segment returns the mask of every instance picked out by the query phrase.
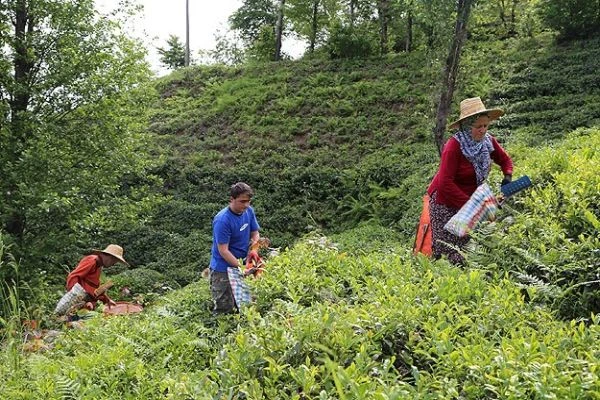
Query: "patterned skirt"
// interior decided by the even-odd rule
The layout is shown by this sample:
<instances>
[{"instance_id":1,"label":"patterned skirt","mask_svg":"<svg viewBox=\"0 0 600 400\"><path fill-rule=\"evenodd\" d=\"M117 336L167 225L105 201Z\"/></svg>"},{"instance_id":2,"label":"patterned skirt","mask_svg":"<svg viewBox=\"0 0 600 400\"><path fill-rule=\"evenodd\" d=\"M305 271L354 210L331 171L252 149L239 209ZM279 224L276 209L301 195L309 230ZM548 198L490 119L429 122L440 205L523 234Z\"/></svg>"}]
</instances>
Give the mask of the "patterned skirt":
<instances>
[{"instance_id":1,"label":"patterned skirt","mask_svg":"<svg viewBox=\"0 0 600 400\"><path fill-rule=\"evenodd\" d=\"M449 261L455 264L465 265L464 257L458 251L447 245L449 244L458 248L461 250L470 239L468 235L461 238L445 230L444 227L446 224L459 210L448 206L436 203L437 193L435 192L431 195L430 202L430 215L432 231L432 251L434 259L439 259L442 255L446 255Z\"/></svg>"}]
</instances>

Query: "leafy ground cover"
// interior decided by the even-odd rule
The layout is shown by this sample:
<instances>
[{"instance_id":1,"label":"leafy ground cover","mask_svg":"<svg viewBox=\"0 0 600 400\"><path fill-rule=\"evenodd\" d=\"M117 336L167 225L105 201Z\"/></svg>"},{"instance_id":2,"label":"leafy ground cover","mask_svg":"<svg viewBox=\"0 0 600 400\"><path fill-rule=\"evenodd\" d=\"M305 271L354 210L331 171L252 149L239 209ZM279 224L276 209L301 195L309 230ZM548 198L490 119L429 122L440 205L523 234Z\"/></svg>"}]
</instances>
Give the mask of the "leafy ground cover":
<instances>
[{"instance_id":1,"label":"leafy ground cover","mask_svg":"<svg viewBox=\"0 0 600 400\"><path fill-rule=\"evenodd\" d=\"M470 259L478 266L498 271L504 271L531 287L530 296L550 302L567 318L588 317L590 312L600 312L599 280L598 271L600 264L600 241L598 233L600 228L600 178L597 172L600 167L600 129L592 128L575 130L563 142L533 151L528 146L514 146L513 150L521 173L529 175L534 183L532 190L525 195L516 197L504 213L504 222L494 224L480 234Z\"/></svg>"},{"instance_id":2,"label":"leafy ground cover","mask_svg":"<svg viewBox=\"0 0 600 400\"><path fill-rule=\"evenodd\" d=\"M68 330L59 335L52 350L9 359L9 352L0 352L0 391L10 399L40 398L205 399L221 398L276 399L524 398L592 399L600 393L599 364L600 322L595 316L587 323L558 321L546 308L527 301L520 288L505 276L478 269L460 270L444 262L431 263L427 258L414 257L394 241L394 231L366 226L336 237L337 242L316 234L305 238L301 243L269 260L269 272L251 283L257 301L239 315L217 318L210 316L208 283L202 280L165 297L140 315L129 317L94 317L80 330ZM358 236L362 243L360 254L349 251Z\"/></svg>"},{"instance_id":3,"label":"leafy ground cover","mask_svg":"<svg viewBox=\"0 0 600 400\"><path fill-rule=\"evenodd\" d=\"M5 398L246 399L535 398L590 399L599 397L598 242L599 201L597 77L592 68L598 54L598 40L555 46L542 37L521 42L509 40L469 52L457 98L480 94L509 112L494 128L515 159L516 175L529 174L535 187L510 201L497 222L480 228L468 253L469 268L462 269L410 255L408 245L420 206L419 198L438 162L428 138L438 62L424 55L401 55L383 59L321 62L317 61L227 69L218 67L184 70L161 81L152 130L161 137L161 154L167 161L158 168L167 198L147 222L113 234L109 239L125 244L128 260L141 267L112 276L119 286L127 285L135 292L154 291L144 314L108 319L97 313L79 330L61 330L49 350L24 353L21 319L20 286L3 285L0 364L0 392ZM257 188L256 207L267 236L272 236L284 250L269 262L269 273L252 284L257 302L238 316L216 318L211 315L208 285L204 279L162 296L157 295L195 280L208 261L211 216L227 203L227 185L244 179ZM15 259L5 264L6 248L0 242L0 268L19 269ZM292 246L296 238L321 228L328 236L313 234ZM46 292L47 309L56 304Z\"/></svg>"}]
</instances>

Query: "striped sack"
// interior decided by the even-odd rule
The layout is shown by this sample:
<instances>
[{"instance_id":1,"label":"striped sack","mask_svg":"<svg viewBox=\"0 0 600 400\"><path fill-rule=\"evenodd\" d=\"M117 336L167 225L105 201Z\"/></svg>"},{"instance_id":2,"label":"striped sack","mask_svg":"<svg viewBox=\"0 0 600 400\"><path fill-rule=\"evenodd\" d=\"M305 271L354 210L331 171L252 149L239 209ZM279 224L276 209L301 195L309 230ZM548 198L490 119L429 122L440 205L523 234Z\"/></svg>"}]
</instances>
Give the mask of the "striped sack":
<instances>
[{"instance_id":1,"label":"striped sack","mask_svg":"<svg viewBox=\"0 0 600 400\"><path fill-rule=\"evenodd\" d=\"M251 295L250 290L247 284L245 283L243 275L239 268L235 267L227 267L227 272L230 284L236 305L239 310L243 306L250 304L251 300Z\"/></svg>"},{"instance_id":2,"label":"striped sack","mask_svg":"<svg viewBox=\"0 0 600 400\"><path fill-rule=\"evenodd\" d=\"M487 183L483 183L476 190L469 199L463 206L448 222L444 227L445 230L459 237L465 237L480 221L485 220L493 221L498 208L498 202Z\"/></svg>"},{"instance_id":3,"label":"striped sack","mask_svg":"<svg viewBox=\"0 0 600 400\"><path fill-rule=\"evenodd\" d=\"M85 301L87 294L84 289L79 283L75 283L75 284L59 301L54 311L55 315L61 316L67 314L71 309L73 307L79 303Z\"/></svg>"}]
</instances>

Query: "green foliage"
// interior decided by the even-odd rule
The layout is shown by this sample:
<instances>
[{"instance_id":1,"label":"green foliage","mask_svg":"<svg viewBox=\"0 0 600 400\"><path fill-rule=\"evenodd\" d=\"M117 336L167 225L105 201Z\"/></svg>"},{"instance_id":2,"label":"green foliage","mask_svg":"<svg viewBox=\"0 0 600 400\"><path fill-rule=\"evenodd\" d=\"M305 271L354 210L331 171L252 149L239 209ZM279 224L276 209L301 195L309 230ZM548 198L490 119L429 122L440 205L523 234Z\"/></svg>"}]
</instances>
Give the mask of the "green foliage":
<instances>
[{"instance_id":1,"label":"green foliage","mask_svg":"<svg viewBox=\"0 0 600 400\"><path fill-rule=\"evenodd\" d=\"M215 42L214 49L200 51L201 55L208 57L209 61L214 63L228 65L232 65L232 66L241 64L245 58L245 52L240 42L241 40L238 35L231 31L226 31L224 32L218 31L215 35Z\"/></svg>"},{"instance_id":2,"label":"green foliage","mask_svg":"<svg viewBox=\"0 0 600 400\"><path fill-rule=\"evenodd\" d=\"M144 265L165 273L170 269L198 273L208 263L212 216L227 204L227 189L231 183L242 180L252 185L257 193L254 204L264 234L272 239L274 247L286 247L310 231L340 232L368 221L393 228L410 244L421 209L421 198L439 163L430 136L435 97L431 95L439 66L438 62L423 53L416 52L383 58L322 61L312 58L294 62L256 64L236 68L198 67L176 73L157 82L157 88L162 97L153 108L150 129L160 135L160 147L169 161L154 171L165 181L165 193L173 198L160 206L146 227L122 236ZM596 40L556 46L550 34L524 39L516 37L494 42L469 41L461 69L461 82L455 99L482 95L488 105L499 105L508 112L491 129L509 150L512 143L538 144L564 136L565 129L578 126L594 126L600 117L596 106L597 88L593 66L600 49ZM202 258L199 262L177 255L179 250L168 251L169 246ZM184 238L189 235L199 239L195 242Z\"/></svg>"},{"instance_id":3,"label":"green foliage","mask_svg":"<svg viewBox=\"0 0 600 400\"><path fill-rule=\"evenodd\" d=\"M567 40L587 38L600 33L600 12L597 3L592 1L572 0L544 0L540 2L539 9L545 23L551 28L559 32L562 38Z\"/></svg>"},{"instance_id":4,"label":"green foliage","mask_svg":"<svg viewBox=\"0 0 600 400\"><path fill-rule=\"evenodd\" d=\"M412 200L400 198L407 193L418 201L426 186L426 180L437 160L431 146L415 144L417 151L410 150L412 133L422 141L425 136L421 127L428 122L429 98L418 91L434 75L424 57L408 55L383 60L332 61L323 66L322 61L312 60L290 65L272 63L235 69L219 67L200 67L168 77L159 82L159 91L167 96L157 104L151 128L161 136L162 147L172 152L167 163L158 171L173 199L159 208L153 219L151 232L127 236L140 242L144 234L164 240L174 234L185 236L198 229L206 237L196 243L197 253L203 257L209 254L212 216L227 204L227 189L231 183L242 180L253 186L256 193L253 203L265 235L271 238L275 247L283 247L315 228L341 230L363 220L361 215L343 215L352 199L372 198L375 203L372 217L412 233L414 222L405 211L413 209ZM154 268L160 270L171 264L150 256L165 267ZM376 185L380 188L376 194L368 194ZM379 153L382 142L386 148L385 155Z\"/></svg>"},{"instance_id":5,"label":"green foliage","mask_svg":"<svg viewBox=\"0 0 600 400\"><path fill-rule=\"evenodd\" d=\"M300 37L305 39L310 45L312 43L315 47L319 46L327 35L330 27L335 19L335 16L339 14L341 3L335 0L287 0L285 4L286 8L284 12L285 18L290 21L291 28L290 29Z\"/></svg>"},{"instance_id":6,"label":"green foliage","mask_svg":"<svg viewBox=\"0 0 600 400\"><path fill-rule=\"evenodd\" d=\"M7 144L0 152L0 172L3 177L0 192L0 221L15 240L14 252L31 266L31 276L36 276L39 271L47 271L53 276L63 272L61 265L73 263L83 250L95 245L103 247L102 237L111 231L123 229L144 215L155 201L156 194L152 189L158 182L147 172L153 163L144 152L148 145L144 130L146 108L153 91L145 85L151 76L139 44L125 37L116 23L97 16L92 1L74 1L22 3L18 2L3 3L0 12L2 21L15 20L17 13L25 13L27 25L22 34L1 35L3 51L0 55L2 65L15 65L3 75L0 102L11 112L2 113L2 141ZM22 59L19 51L25 51L30 58Z\"/></svg>"},{"instance_id":7,"label":"green foliage","mask_svg":"<svg viewBox=\"0 0 600 400\"><path fill-rule=\"evenodd\" d=\"M491 127L492 132L503 138L509 136L512 142L520 142L532 146L544 145L549 141L563 138L566 132L582 127L592 127L600 123L600 110L594 106L600 95L600 88L596 71L596 61L600 56L600 41L596 39L559 44L554 44L552 35L539 35L530 39L507 39L501 42L468 42L461 66L462 79L456 97L456 110L460 99L490 93L484 97L488 106L496 105L504 108L507 114Z\"/></svg>"},{"instance_id":8,"label":"green foliage","mask_svg":"<svg viewBox=\"0 0 600 400\"><path fill-rule=\"evenodd\" d=\"M442 51L446 54L449 41L452 37L455 23L455 16L457 4L455 1L440 0L423 1L408 1L407 7L411 8L413 17L415 20L414 24L417 28L415 34L415 43L414 48L424 48L428 50L443 49ZM401 12L405 10L401 9Z\"/></svg>"},{"instance_id":9,"label":"green foliage","mask_svg":"<svg viewBox=\"0 0 600 400\"><path fill-rule=\"evenodd\" d=\"M20 350L21 339L23 332L22 320L28 319L27 307L22 297L27 288L23 283L20 276L20 269L19 264L10 252L10 245L5 243L3 235L0 232L0 343L6 359L13 370L18 371L21 363Z\"/></svg>"},{"instance_id":10,"label":"green foliage","mask_svg":"<svg viewBox=\"0 0 600 400\"><path fill-rule=\"evenodd\" d=\"M248 48L247 52L248 58L252 61L264 62L274 60L276 36L273 27L267 26L262 26L257 37Z\"/></svg>"},{"instance_id":11,"label":"green foliage","mask_svg":"<svg viewBox=\"0 0 600 400\"><path fill-rule=\"evenodd\" d=\"M242 5L230 16L229 21L232 29L239 31L242 38L250 45L259 40L263 34L265 28L273 31L276 23L276 7L273 0L244 0Z\"/></svg>"},{"instance_id":12,"label":"green foliage","mask_svg":"<svg viewBox=\"0 0 600 400\"><path fill-rule=\"evenodd\" d=\"M128 288L131 296L154 294L160 294L178 287L177 283L168 279L160 272L147 268L137 268L135 269L127 270L111 277L111 279L114 283L117 290Z\"/></svg>"},{"instance_id":13,"label":"green foliage","mask_svg":"<svg viewBox=\"0 0 600 400\"><path fill-rule=\"evenodd\" d=\"M326 45L328 53L331 59L348 58L367 58L377 53L376 43L373 38L365 34L366 32L359 30L352 26L345 26L337 24L333 26Z\"/></svg>"},{"instance_id":14,"label":"green foliage","mask_svg":"<svg viewBox=\"0 0 600 400\"><path fill-rule=\"evenodd\" d=\"M8 398L121 398L142 399L187 398L208 399L221 397L258 399L341 398L379 399L396 398L509 398L540 397L579 399L600 391L600 380L597 376L600 327L597 317L592 317L588 324L557 321L547 309L526 302L519 287L504 277L491 275L481 270L465 270L411 255L394 245L394 232L367 226L335 237L339 244L326 237L314 234L303 239L298 245L268 260L267 272L260 279L248 281L255 295L255 304L244 309L241 315L215 317L210 314L210 294L206 280L165 296L160 302L133 316L95 317L86 321L85 329L63 330L50 351L19 355L22 368L15 372L4 362L0 363L0 387ZM359 243L362 251L347 253L337 248L355 249ZM0 360L5 361L8 353L2 350Z\"/></svg>"},{"instance_id":15,"label":"green foliage","mask_svg":"<svg viewBox=\"0 0 600 400\"><path fill-rule=\"evenodd\" d=\"M166 67L170 69L177 69L185 66L185 45L180 40L178 36L171 34L167 40L167 48L157 47L157 50L161 57L160 58L161 63Z\"/></svg>"},{"instance_id":16,"label":"green foliage","mask_svg":"<svg viewBox=\"0 0 600 400\"><path fill-rule=\"evenodd\" d=\"M527 291L531 297L550 302L566 318L586 317L600 311L600 298L598 294L598 250L600 243L598 236L600 213L599 180L597 171L600 166L600 131L596 129L582 129L572 133L564 143L535 151L524 147L513 148L519 171L529 175L534 185L532 189L514 200L514 205L506 211L507 217L479 239L479 244L470 260L477 265L491 269L512 272L520 276L532 276L559 290L547 291L533 290ZM533 288L541 285L534 282Z\"/></svg>"},{"instance_id":17,"label":"green foliage","mask_svg":"<svg viewBox=\"0 0 600 400\"><path fill-rule=\"evenodd\" d=\"M209 259L211 216L226 205L228 184L244 179L256 189L255 208L262 226L276 247L291 246L300 236L305 238L269 261L262 279L248 280L256 301L239 315L213 317L207 281L203 280L165 295L138 316L90 319L83 330L62 330L50 351L28 354L21 352L22 293L20 284L5 286L3 318L15 327L3 331L0 355L0 392L8 398L291 398L551 398L580 399L600 392L599 367L598 228L600 224L598 168L599 129L577 129L565 142L534 150L529 145L563 137L573 127L597 125L595 65L599 43L594 40L555 46L544 36L527 39L511 38L501 42L475 43L464 64L458 98L476 94L507 107L508 114L494 127L502 139L509 139L517 173L530 175L536 187L508 201L499 220L475 233L467 270L411 255L405 247L420 212L420 198L438 163L429 136L439 60L436 54L413 53L374 59L264 63L235 68L199 67L177 72L156 82L159 96L130 81L103 87L102 101L94 97L58 121L43 121L19 164L6 163L3 172L25 179L19 188L29 201L2 207L2 218L20 208L27 210L29 257L36 263L24 263L34 280L45 286L42 271L62 269L62 260L103 239L124 244L127 259L144 266L112 276L119 286L129 286L135 293L159 292L196 280ZM154 99L150 130L158 136L157 146L143 146L144 106ZM426 36L433 42L439 40L443 20L433 18ZM0 264L1 278L17 276L13 258ZM79 144L107 157L89 163ZM153 188L162 183L165 201L157 202ZM331 238L311 232L347 231ZM1 57L0 71L9 71L11 61ZM17 131L2 124L3 140ZM144 149L157 163L135 157ZM130 73L138 63L118 65ZM84 164L81 174L68 169ZM451 2L425 2L424 7Z\"/></svg>"},{"instance_id":18,"label":"green foliage","mask_svg":"<svg viewBox=\"0 0 600 400\"><path fill-rule=\"evenodd\" d=\"M473 40L488 43L499 38L504 39L517 36L522 37L532 37L538 35L542 30L542 22L539 13L540 6L538 0L513 1L493 0L484 2L477 2L473 10L472 18L469 24Z\"/></svg>"}]
</instances>

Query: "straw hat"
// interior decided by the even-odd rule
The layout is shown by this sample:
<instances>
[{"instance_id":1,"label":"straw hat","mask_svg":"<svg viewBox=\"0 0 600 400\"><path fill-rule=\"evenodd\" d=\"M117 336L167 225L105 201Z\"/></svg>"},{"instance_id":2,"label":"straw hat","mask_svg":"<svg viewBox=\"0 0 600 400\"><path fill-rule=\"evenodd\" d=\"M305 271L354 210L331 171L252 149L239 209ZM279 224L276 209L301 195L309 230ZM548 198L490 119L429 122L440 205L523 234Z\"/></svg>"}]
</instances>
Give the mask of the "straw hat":
<instances>
[{"instance_id":1,"label":"straw hat","mask_svg":"<svg viewBox=\"0 0 600 400\"><path fill-rule=\"evenodd\" d=\"M503 110L497 108L491 109L487 109L483 103L480 97L476 97L472 98L469 98L461 101L460 106L460 118L448 126L451 129L457 128L459 126L460 122L469 117L479 114L485 113L489 117L490 121L497 119L504 114Z\"/></svg>"},{"instance_id":2,"label":"straw hat","mask_svg":"<svg viewBox=\"0 0 600 400\"><path fill-rule=\"evenodd\" d=\"M127 265L129 265L129 264L123 257L123 249L121 246L114 244L109 244L104 250L100 250L94 249L91 254L94 254L103 253L111 256L117 259L121 262Z\"/></svg>"}]
</instances>

